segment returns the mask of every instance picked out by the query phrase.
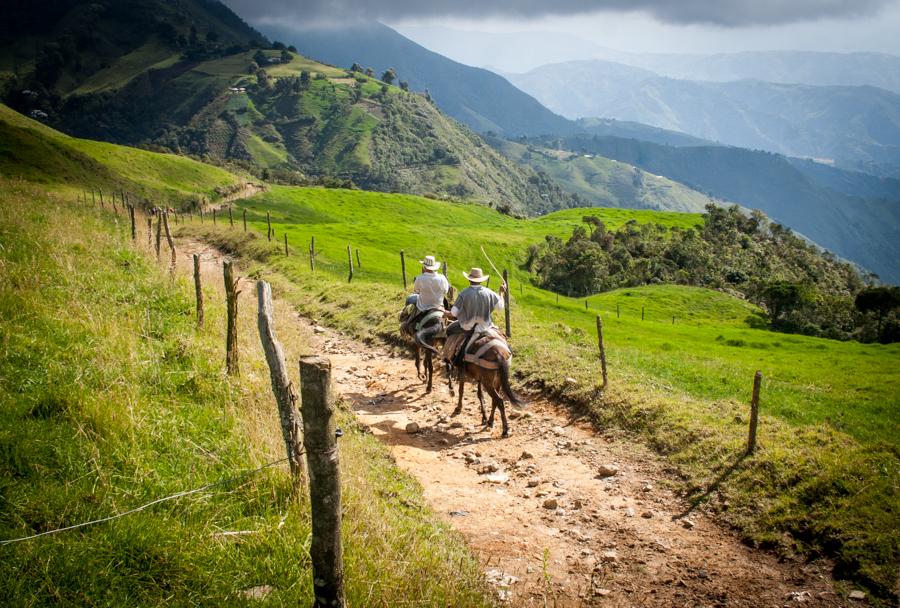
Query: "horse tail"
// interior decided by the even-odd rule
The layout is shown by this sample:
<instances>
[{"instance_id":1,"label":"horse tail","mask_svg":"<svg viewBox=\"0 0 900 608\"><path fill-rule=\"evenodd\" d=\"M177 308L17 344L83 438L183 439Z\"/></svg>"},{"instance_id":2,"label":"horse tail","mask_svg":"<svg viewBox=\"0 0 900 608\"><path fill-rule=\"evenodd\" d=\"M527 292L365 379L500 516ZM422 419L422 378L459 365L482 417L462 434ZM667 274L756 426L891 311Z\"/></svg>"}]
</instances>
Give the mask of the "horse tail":
<instances>
[{"instance_id":1,"label":"horse tail","mask_svg":"<svg viewBox=\"0 0 900 608\"><path fill-rule=\"evenodd\" d=\"M509 360L501 356L498 359L498 369L502 388L507 397L512 404L520 407L524 405L524 402L520 400L518 396L514 393L510 385L510 364Z\"/></svg>"},{"instance_id":2,"label":"horse tail","mask_svg":"<svg viewBox=\"0 0 900 608\"><path fill-rule=\"evenodd\" d=\"M426 341L438 333L441 329L440 324L433 324L415 333L415 341L417 345L426 350L431 352L435 355L439 356L440 352L432 346Z\"/></svg>"}]
</instances>

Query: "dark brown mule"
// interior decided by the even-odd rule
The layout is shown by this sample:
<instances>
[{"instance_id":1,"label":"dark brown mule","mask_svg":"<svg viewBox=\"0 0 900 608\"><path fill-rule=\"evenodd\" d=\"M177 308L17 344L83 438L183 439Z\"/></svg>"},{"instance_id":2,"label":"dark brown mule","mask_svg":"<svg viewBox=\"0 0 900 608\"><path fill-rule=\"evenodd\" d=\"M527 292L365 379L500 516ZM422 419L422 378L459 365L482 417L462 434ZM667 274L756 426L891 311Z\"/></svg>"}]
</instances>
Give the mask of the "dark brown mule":
<instances>
[{"instance_id":1,"label":"dark brown mule","mask_svg":"<svg viewBox=\"0 0 900 608\"><path fill-rule=\"evenodd\" d=\"M426 393L430 393L433 387L434 365L434 359L439 356L439 349L443 345L445 338L445 332L447 321L441 309L435 309L441 315L426 313L424 322L416 322L413 326L403 325L402 332L412 338L417 376L421 381L426 382ZM449 366L447 368L448 384L451 395L455 394Z\"/></svg>"},{"instance_id":2,"label":"dark brown mule","mask_svg":"<svg viewBox=\"0 0 900 608\"><path fill-rule=\"evenodd\" d=\"M509 427L505 411L503 395L513 404L519 406L523 405L522 401L515 395L509 383L510 367L509 359L496 347L492 347L480 357L481 364L470 362L464 362L459 372L459 395L458 404L450 416L458 416L462 411L465 378L468 377L477 383L478 389L478 396L482 418L482 425L488 428L493 429L495 411L499 409L503 428L501 436L505 438L509 436ZM486 418L482 388L491 396L492 404L490 416Z\"/></svg>"}]
</instances>

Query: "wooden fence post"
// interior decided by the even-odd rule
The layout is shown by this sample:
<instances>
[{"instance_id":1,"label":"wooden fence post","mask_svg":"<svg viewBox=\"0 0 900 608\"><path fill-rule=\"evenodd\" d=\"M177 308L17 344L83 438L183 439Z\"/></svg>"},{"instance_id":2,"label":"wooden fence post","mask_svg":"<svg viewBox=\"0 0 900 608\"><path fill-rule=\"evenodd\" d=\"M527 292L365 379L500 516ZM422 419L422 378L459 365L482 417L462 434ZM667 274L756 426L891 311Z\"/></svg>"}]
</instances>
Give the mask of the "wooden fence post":
<instances>
[{"instance_id":1,"label":"wooden fence post","mask_svg":"<svg viewBox=\"0 0 900 608\"><path fill-rule=\"evenodd\" d=\"M343 565L341 535L341 501L335 409L331 393L331 363L326 359L314 356L300 358L301 396L301 407L310 485L310 502L312 518L312 535L310 551L314 589L314 608L342 608L346 605L343 586Z\"/></svg>"},{"instance_id":2,"label":"wooden fence post","mask_svg":"<svg viewBox=\"0 0 900 608\"><path fill-rule=\"evenodd\" d=\"M355 251L356 255L357 267L357 269L360 269L361 268L361 264L359 251L357 248Z\"/></svg>"},{"instance_id":3,"label":"wooden fence post","mask_svg":"<svg viewBox=\"0 0 900 608\"><path fill-rule=\"evenodd\" d=\"M641 316L641 320L644 321L645 314L644 313L644 307L642 307Z\"/></svg>"},{"instance_id":4,"label":"wooden fence post","mask_svg":"<svg viewBox=\"0 0 900 608\"><path fill-rule=\"evenodd\" d=\"M267 238L270 242L272 238L272 231L270 213L271 212L267 211L267 227L268 225L267 232Z\"/></svg>"},{"instance_id":5,"label":"wooden fence post","mask_svg":"<svg viewBox=\"0 0 900 608\"><path fill-rule=\"evenodd\" d=\"M128 205L128 209L131 225L131 234L132 240L136 242L137 236L136 220L135 215L135 210L132 205Z\"/></svg>"},{"instance_id":6,"label":"wooden fence post","mask_svg":"<svg viewBox=\"0 0 900 608\"><path fill-rule=\"evenodd\" d=\"M315 257L316 255L315 250L315 246L314 235L311 238L309 249L310 267L312 272L316 271L315 270Z\"/></svg>"},{"instance_id":7,"label":"wooden fence post","mask_svg":"<svg viewBox=\"0 0 900 608\"><path fill-rule=\"evenodd\" d=\"M675 315L673 315L672 318L672 323L674 326L675 322Z\"/></svg>"},{"instance_id":8,"label":"wooden fence post","mask_svg":"<svg viewBox=\"0 0 900 608\"><path fill-rule=\"evenodd\" d=\"M246 209L243 209L243 214L242 212L243 218L243 231L247 233L247 219L246 217L247 213Z\"/></svg>"},{"instance_id":9,"label":"wooden fence post","mask_svg":"<svg viewBox=\"0 0 900 608\"><path fill-rule=\"evenodd\" d=\"M152 249L152 217L148 216L147 219L147 235L148 249Z\"/></svg>"},{"instance_id":10,"label":"wooden fence post","mask_svg":"<svg viewBox=\"0 0 900 608\"><path fill-rule=\"evenodd\" d=\"M228 210L229 219L230 227L234 228L233 227L234 225L233 216L232 207L233 206L229 205Z\"/></svg>"},{"instance_id":11,"label":"wooden fence post","mask_svg":"<svg viewBox=\"0 0 900 608\"><path fill-rule=\"evenodd\" d=\"M288 236L285 232L284 237L284 245L285 257L289 256Z\"/></svg>"},{"instance_id":12,"label":"wooden fence post","mask_svg":"<svg viewBox=\"0 0 900 608\"><path fill-rule=\"evenodd\" d=\"M98 188L99 197L100 199L101 207L105 207L103 193L101 188ZM114 207L114 202L113 205Z\"/></svg>"},{"instance_id":13,"label":"wooden fence post","mask_svg":"<svg viewBox=\"0 0 900 608\"><path fill-rule=\"evenodd\" d=\"M162 213L163 213L160 209L157 213L156 233L155 238L155 250L157 261L159 260L160 256L161 243L162 227Z\"/></svg>"},{"instance_id":14,"label":"wooden fence post","mask_svg":"<svg viewBox=\"0 0 900 608\"><path fill-rule=\"evenodd\" d=\"M587 311L589 307L588 303L588 301L586 298L585 301L585 308Z\"/></svg>"},{"instance_id":15,"label":"wooden fence post","mask_svg":"<svg viewBox=\"0 0 900 608\"><path fill-rule=\"evenodd\" d=\"M174 277L176 269L176 250L174 242L170 232L168 220L168 211L164 212L162 217L167 241L171 251L170 272Z\"/></svg>"},{"instance_id":16,"label":"wooden fence post","mask_svg":"<svg viewBox=\"0 0 900 608\"><path fill-rule=\"evenodd\" d=\"M215 226L217 223L217 209L215 208L213 208L212 212L213 222Z\"/></svg>"},{"instance_id":17,"label":"wooden fence post","mask_svg":"<svg viewBox=\"0 0 900 608\"><path fill-rule=\"evenodd\" d=\"M204 307L201 280L201 275L200 254L195 253L193 256L193 267L196 302L197 324L198 329L203 327L204 323Z\"/></svg>"},{"instance_id":18,"label":"wooden fence post","mask_svg":"<svg viewBox=\"0 0 900 608\"><path fill-rule=\"evenodd\" d=\"M759 395L762 376L761 371L757 369L754 378L751 402L751 409L748 440L747 451L747 455L751 454L755 451L757 439L758 414L759 402Z\"/></svg>"},{"instance_id":19,"label":"wooden fence post","mask_svg":"<svg viewBox=\"0 0 900 608\"><path fill-rule=\"evenodd\" d=\"M510 295L509 291L510 289L508 279L508 269L503 269L503 279L505 288L503 296L504 302L505 326L506 336L511 338L511 328Z\"/></svg>"},{"instance_id":20,"label":"wooden fence post","mask_svg":"<svg viewBox=\"0 0 900 608\"><path fill-rule=\"evenodd\" d=\"M557 291L556 296L556 303L558 306L559 302L559 294Z\"/></svg>"},{"instance_id":21,"label":"wooden fence post","mask_svg":"<svg viewBox=\"0 0 900 608\"><path fill-rule=\"evenodd\" d=\"M604 340L603 335L601 315L597 315L596 320L598 339L598 343L601 365L602 383L602 387L606 388L608 384L607 366Z\"/></svg>"},{"instance_id":22,"label":"wooden fence post","mask_svg":"<svg viewBox=\"0 0 900 608\"><path fill-rule=\"evenodd\" d=\"M348 279L348 283L352 281L354 272L353 269L353 262L351 250L351 246L348 244L347 248L348 262L349 272Z\"/></svg>"},{"instance_id":23,"label":"wooden fence post","mask_svg":"<svg viewBox=\"0 0 900 608\"><path fill-rule=\"evenodd\" d=\"M401 250L400 254L401 262L401 266L403 283L405 291L408 288L406 272L405 259L405 255L404 250Z\"/></svg>"},{"instance_id":24,"label":"wooden fence post","mask_svg":"<svg viewBox=\"0 0 900 608\"><path fill-rule=\"evenodd\" d=\"M616 306L616 315L618 319L620 316L619 303L617 303Z\"/></svg>"},{"instance_id":25,"label":"wooden fence post","mask_svg":"<svg viewBox=\"0 0 900 608\"><path fill-rule=\"evenodd\" d=\"M237 285L238 281L234 279L233 266L233 262L226 260L223 264L223 270L226 296L227 310L226 355L226 368L228 375L235 376L239 376L239 366L237 344L237 308L239 291L237 289Z\"/></svg>"},{"instance_id":26,"label":"wooden fence post","mask_svg":"<svg viewBox=\"0 0 900 608\"><path fill-rule=\"evenodd\" d=\"M273 392L277 403L282 431L291 472L297 489L304 478L305 464L302 455L302 447L301 420L296 406L297 400L287 370L283 349L275 334L274 310L270 285L264 281L257 282L258 303L258 327L263 348L269 369Z\"/></svg>"}]
</instances>

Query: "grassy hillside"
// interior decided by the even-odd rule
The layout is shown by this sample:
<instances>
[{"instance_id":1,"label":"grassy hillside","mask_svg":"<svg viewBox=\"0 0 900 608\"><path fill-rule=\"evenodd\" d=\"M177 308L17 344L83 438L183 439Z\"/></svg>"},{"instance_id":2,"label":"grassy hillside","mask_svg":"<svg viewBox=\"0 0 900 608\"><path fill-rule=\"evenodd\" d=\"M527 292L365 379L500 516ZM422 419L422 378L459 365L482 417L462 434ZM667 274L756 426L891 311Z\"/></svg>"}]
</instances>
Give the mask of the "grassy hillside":
<instances>
[{"instance_id":1,"label":"grassy hillside","mask_svg":"<svg viewBox=\"0 0 900 608\"><path fill-rule=\"evenodd\" d=\"M516 165L484 144L474 133L440 112L429 98L390 86L364 74L321 64L280 46L274 48L253 30L228 28L219 23L227 15L238 24L240 20L221 4L187 0L174 7L160 0L140 0L132 18L153 14L150 23L129 21L129 14L113 2L90 4L78 1L49 12L45 23L34 24L26 41L13 31L0 38L0 68L8 76L0 82L0 96L10 107L78 137L163 149L253 171L259 177L274 177L292 184L325 181L352 182L365 188L473 200L522 215L573 206L576 201L544 175ZM100 34L70 43L61 33L71 21L108 36L114 44ZM13 11L12 19L26 19Z\"/></svg>"},{"instance_id":2,"label":"grassy hillside","mask_svg":"<svg viewBox=\"0 0 900 608\"><path fill-rule=\"evenodd\" d=\"M133 196L156 203L179 204L195 202L202 197L212 201L221 193L240 183L239 177L222 169L179 156L152 152L70 137L23 116L0 103L0 173L7 177L17 177L50 185L56 189L66 189L78 192L87 187L102 188L108 193L126 190Z\"/></svg>"},{"instance_id":3,"label":"grassy hillside","mask_svg":"<svg viewBox=\"0 0 900 608\"><path fill-rule=\"evenodd\" d=\"M662 176L651 174L631 165L592 154L584 154L523 144L495 137L486 137L487 141L509 158L549 175L568 191L579 195L585 206L614 207L700 213L709 204L722 203L708 196Z\"/></svg>"},{"instance_id":4,"label":"grassy hillside","mask_svg":"<svg viewBox=\"0 0 900 608\"><path fill-rule=\"evenodd\" d=\"M570 210L531 220L515 220L476 206L456 205L397 195L314 189L277 188L245 203L253 227L265 229L265 211L271 212L279 243L285 233L294 251L291 258L256 233L194 225L181 228L251 259L307 314L368 339L397 339L396 314L403 297L398 251L405 249L411 274L417 258L429 252L448 262L451 282L462 288L461 270L471 265L489 266L478 248L482 243L496 264L512 271L514 370L522 383L541 387L587 407L601 427L635 433L666 455L685 480L678 490L740 528L748 539L792 551L824 551L836 557L839 575L860 578L881 593L890 593L900 550L896 538L882 532L892 527L897 509L897 439L900 429L896 405L900 347L837 342L758 330L761 310L724 293L680 286L654 286L613 291L584 301L560 298L531 286L520 268L527 244L550 234L568 235L584 211ZM746 435L749 390L755 369L764 371L762 449L752 458L739 458ZM701 220L695 215L595 208L594 212L613 229L631 219L689 226ZM596 313L602 313L613 384L609 391L599 391L594 326ZM349 286L346 281L346 245L359 250L362 264ZM320 253L314 275L304 253L313 235ZM710 494L704 490L720 477Z\"/></svg>"},{"instance_id":5,"label":"grassy hillside","mask_svg":"<svg viewBox=\"0 0 900 608\"><path fill-rule=\"evenodd\" d=\"M241 308L239 330L243 378L229 381L223 373L224 297L220 285L207 276L205 329L197 331L193 318L193 285L184 277L171 281L142 249L133 247L121 226L100 211L73 206L73 197L48 196L43 188L0 178L0 383L0 541L118 513L160 497L225 479L283 457L284 447L251 307ZM244 592L264 584L272 587L266 601L278 605L310 605L312 585L309 559L310 515L306 497L292 498L289 474L280 466L110 522L0 547L0 603L11 606L92 605L139 606L242 605L251 601ZM394 467L385 448L354 425L350 412L340 411L345 567L348 601L352 605L398 605L415 596L418 606L488 606L479 569L459 538L425 508L419 485ZM282 307L278 329L289 359L296 360L306 339L289 324L290 309Z\"/></svg>"}]
</instances>

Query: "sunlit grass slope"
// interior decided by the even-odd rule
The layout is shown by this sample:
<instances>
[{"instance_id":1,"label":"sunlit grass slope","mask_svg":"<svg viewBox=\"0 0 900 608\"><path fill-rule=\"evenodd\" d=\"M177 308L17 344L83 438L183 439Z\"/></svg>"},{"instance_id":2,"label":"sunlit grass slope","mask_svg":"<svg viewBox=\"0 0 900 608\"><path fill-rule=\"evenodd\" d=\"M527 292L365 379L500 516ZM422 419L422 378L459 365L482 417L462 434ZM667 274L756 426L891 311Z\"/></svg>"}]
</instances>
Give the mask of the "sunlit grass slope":
<instances>
[{"instance_id":1,"label":"sunlit grass slope","mask_svg":"<svg viewBox=\"0 0 900 608\"><path fill-rule=\"evenodd\" d=\"M405 250L410 282L418 268L416 260L431 252L449 263L449 278L458 289L465 285L460 270L476 265L491 271L481 245L499 268L511 270L514 370L520 381L542 387L589 408L600 427L636 433L675 463L686 480L681 491L705 501L754 540L786 546L783 531L791 532L797 549L824 548L838 559L839 572L859 577L883 592L891 587L899 552L897 535L884 535L884 529L896 529L898 466L900 345L864 345L765 331L764 316L756 306L721 292L685 286L664 285L622 289L586 299L560 298L532 286L520 268L528 246L551 234L566 237L586 213L597 215L613 230L631 219L687 228L702 221L699 215L613 209L571 210L531 220L516 220L474 205L452 204L409 196L337 190L276 188L244 203L252 229L246 236L240 229L196 225L183 228L264 264L258 271L271 274L283 293L308 313L364 338L397 340L396 316L404 295L400 272L400 249ZM746 440L749 393L755 370L763 370L761 450L732 471ZM610 390L600 391L595 324L597 313L603 316L611 380ZM352 283L347 284L347 245L360 260ZM265 212L270 211L276 235L272 244L265 240ZM307 248L313 236L318 254L315 273L310 271ZM707 496L703 490L727 470L723 483ZM285 233L293 252L289 258L282 253Z\"/></svg>"},{"instance_id":2,"label":"sunlit grass slope","mask_svg":"<svg viewBox=\"0 0 900 608\"><path fill-rule=\"evenodd\" d=\"M241 380L230 380L223 374L224 300L220 282L207 282L206 329L196 331L193 316L193 287L184 277L172 280L102 211L72 207L72 196L63 200L22 182L0 179L0 541L118 513L161 497L214 482L283 457L284 450L264 359L257 339L255 313L250 307L240 309ZM309 564L310 520L306 497L291 500L290 479L283 466L205 492L180 498L111 522L0 547L0 604L7 606L95 605L114 606L199 606L245 605L244 591L264 584L272 587L266 605L310 605L312 584ZM460 540L424 506L420 486L393 466L385 448L357 428L349 412L341 411L341 457L347 594L350 606L397 606L415 598L416 606L486 606L479 569ZM288 307L281 307L278 329L289 360L297 361L305 340L289 322Z\"/></svg>"},{"instance_id":3,"label":"sunlit grass slope","mask_svg":"<svg viewBox=\"0 0 900 608\"><path fill-rule=\"evenodd\" d=\"M171 154L163 154L101 142L70 137L22 115L0 103L0 176L18 177L73 192L92 187L105 189L107 193L124 189L132 195L158 203L180 204L201 198L215 199L217 188L225 188L240 182L239 177L223 169Z\"/></svg>"}]
</instances>

